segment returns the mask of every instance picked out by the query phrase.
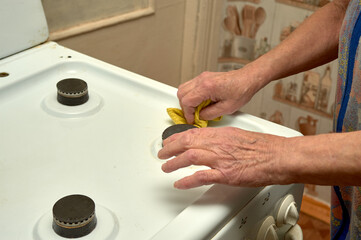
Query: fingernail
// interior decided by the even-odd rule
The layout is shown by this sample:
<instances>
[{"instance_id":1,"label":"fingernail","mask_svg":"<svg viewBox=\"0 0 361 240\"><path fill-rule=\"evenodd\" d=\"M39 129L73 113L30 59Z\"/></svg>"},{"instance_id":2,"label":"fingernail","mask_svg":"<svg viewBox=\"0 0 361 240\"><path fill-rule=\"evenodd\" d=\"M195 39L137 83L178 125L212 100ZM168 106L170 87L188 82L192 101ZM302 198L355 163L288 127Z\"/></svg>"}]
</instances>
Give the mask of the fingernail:
<instances>
[{"instance_id":1,"label":"fingernail","mask_svg":"<svg viewBox=\"0 0 361 240\"><path fill-rule=\"evenodd\" d=\"M166 169L165 162L161 167L162 171L166 173Z\"/></svg>"},{"instance_id":2,"label":"fingernail","mask_svg":"<svg viewBox=\"0 0 361 240\"><path fill-rule=\"evenodd\" d=\"M163 157L162 150L160 150L157 155L159 157L157 158L163 159Z\"/></svg>"},{"instance_id":3,"label":"fingernail","mask_svg":"<svg viewBox=\"0 0 361 240\"><path fill-rule=\"evenodd\" d=\"M179 183L179 181L176 181L174 184L174 188L181 190L182 190L186 189L182 187Z\"/></svg>"}]
</instances>

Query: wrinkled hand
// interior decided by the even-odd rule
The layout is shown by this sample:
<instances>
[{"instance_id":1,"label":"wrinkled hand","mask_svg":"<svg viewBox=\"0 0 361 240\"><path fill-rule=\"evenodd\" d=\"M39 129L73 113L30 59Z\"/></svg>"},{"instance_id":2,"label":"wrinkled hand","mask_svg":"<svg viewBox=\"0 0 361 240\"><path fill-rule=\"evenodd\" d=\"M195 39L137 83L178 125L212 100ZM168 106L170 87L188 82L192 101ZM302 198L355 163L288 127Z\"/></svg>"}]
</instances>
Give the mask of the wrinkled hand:
<instances>
[{"instance_id":1,"label":"wrinkled hand","mask_svg":"<svg viewBox=\"0 0 361 240\"><path fill-rule=\"evenodd\" d=\"M211 120L225 114L230 114L236 111L250 100L255 93L263 86L261 81L251 76L255 76L257 74L253 74L254 70L241 69L241 70L232 71L224 73L225 72L204 72L195 78L179 86L178 91L178 98L186 119L189 124L193 124L195 108L203 102L203 101L211 99L214 104L209 105L200 112L200 118L204 120Z\"/></svg>"},{"instance_id":2,"label":"wrinkled hand","mask_svg":"<svg viewBox=\"0 0 361 240\"><path fill-rule=\"evenodd\" d=\"M176 156L162 165L162 170L167 173L192 165L203 165L211 168L208 170L201 170L174 183L174 187L181 189L186 189L216 183L238 186L263 186L273 184L285 183L287 178L282 168L281 160L286 138L277 136L247 131L232 127L224 128L212 128L192 129L185 132L172 135L163 142L164 146L158 153L158 157L162 159L167 159L171 157Z\"/></svg>"}]
</instances>

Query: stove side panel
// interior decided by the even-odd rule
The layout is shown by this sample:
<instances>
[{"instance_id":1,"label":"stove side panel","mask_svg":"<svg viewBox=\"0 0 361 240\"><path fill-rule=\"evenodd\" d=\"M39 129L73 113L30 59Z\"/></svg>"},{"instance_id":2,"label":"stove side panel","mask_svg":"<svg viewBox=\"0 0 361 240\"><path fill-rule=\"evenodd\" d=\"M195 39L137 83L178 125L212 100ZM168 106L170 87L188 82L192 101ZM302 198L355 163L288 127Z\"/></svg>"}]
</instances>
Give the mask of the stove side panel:
<instances>
[{"instance_id":1,"label":"stove side panel","mask_svg":"<svg viewBox=\"0 0 361 240\"><path fill-rule=\"evenodd\" d=\"M42 5L40 0L2 0L0 10L0 27L1 31L0 38L0 59L1 59L24 50L35 46L47 40L49 35L47 24Z\"/></svg>"}]
</instances>

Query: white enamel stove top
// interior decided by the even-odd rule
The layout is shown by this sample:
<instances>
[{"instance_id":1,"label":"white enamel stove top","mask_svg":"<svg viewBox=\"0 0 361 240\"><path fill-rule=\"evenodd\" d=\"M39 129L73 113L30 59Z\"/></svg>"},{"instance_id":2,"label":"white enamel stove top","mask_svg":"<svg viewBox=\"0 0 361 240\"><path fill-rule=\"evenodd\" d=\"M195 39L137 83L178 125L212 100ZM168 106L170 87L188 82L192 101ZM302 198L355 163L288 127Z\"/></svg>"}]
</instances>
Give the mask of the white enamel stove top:
<instances>
[{"instance_id":1,"label":"white enamel stove top","mask_svg":"<svg viewBox=\"0 0 361 240\"><path fill-rule=\"evenodd\" d=\"M301 201L302 187L296 185L262 189L235 188L223 186L208 186L186 191L177 190L172 187L174 181L201 168L192 166L167 175L161 171L162 161L155 157L161 146L162 131L172 124L166 112L166 107L177 107L176 89L152 80L102 62L50 42L15 55L0 60L0 125L0 219L1 239L32 239L37 240L66 239L57 235L52 228L52 208L56 201L65 196L73 194L82 194L94 199L97 219L97 226L92 232L81 239L107 240L120 239L210 239L221 229L257 194L270 194L273 188L277 189L279 195L270 195L275 202L290 192L294 193L297 203ZM212 127L234 126L253 131L264 132L290 137L301 135L297 132L243 113L237 113L232 116L226 116L221 122L213 123ZM89 101L83 105L70 107L59 104L56 99L56 82L66 78L80 78L87 82L89 90ZM269 213L260 211L258 218L257 225ZM250 228L255 227L255 222L248 224Z\"/></svg>"}]
</instances>

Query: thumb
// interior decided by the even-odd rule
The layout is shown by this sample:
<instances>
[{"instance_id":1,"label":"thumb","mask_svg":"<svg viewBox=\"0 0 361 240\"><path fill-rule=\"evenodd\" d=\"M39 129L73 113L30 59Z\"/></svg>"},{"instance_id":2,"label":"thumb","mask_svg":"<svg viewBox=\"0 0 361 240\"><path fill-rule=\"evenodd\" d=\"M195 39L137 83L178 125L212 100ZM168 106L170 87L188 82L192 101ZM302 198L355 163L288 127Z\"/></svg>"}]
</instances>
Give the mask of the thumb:
<instances>
[{"instance_id":1,"label":"thumb","mask_svg":"<svg viewBox=\"0 0 361 240\"><path fill-rule=\"evenodd\" d=\"M205 120L212 120L216 118L225 114L229 113L229 112L226 108L226 104L225 106L224 102L218 102L213 104L212 104L204 108L200 111L200 119Z\"/></svg>"}]
</instances>

